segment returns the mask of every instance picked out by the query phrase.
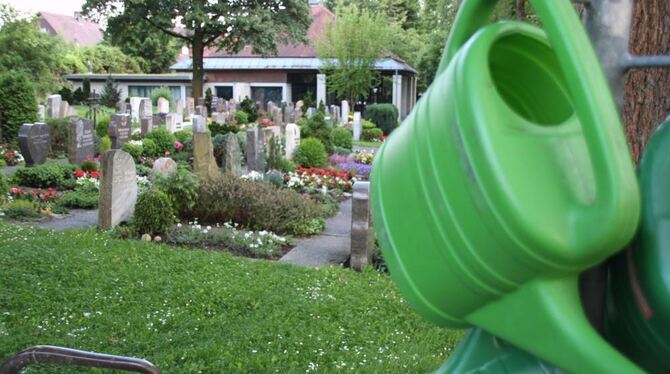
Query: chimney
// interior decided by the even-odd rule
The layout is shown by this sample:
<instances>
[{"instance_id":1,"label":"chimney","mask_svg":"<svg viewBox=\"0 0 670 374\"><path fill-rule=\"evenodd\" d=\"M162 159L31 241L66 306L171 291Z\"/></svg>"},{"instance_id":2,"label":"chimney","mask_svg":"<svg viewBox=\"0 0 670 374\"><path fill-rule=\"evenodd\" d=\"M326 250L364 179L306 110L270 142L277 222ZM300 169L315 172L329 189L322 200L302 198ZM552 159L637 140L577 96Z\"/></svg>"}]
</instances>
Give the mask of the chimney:
<instances>
[{"instance_id":1,"label":"chimney","mask_svg":"<svg viewBox=\"0 0 670 374\"><path fill-rule=\"evenodd\" d=\"M74 14L74 18L76 21L80 21L82 17L81 16L81 12L79 11L75 11Z\"/></svg>"}]
</instances>

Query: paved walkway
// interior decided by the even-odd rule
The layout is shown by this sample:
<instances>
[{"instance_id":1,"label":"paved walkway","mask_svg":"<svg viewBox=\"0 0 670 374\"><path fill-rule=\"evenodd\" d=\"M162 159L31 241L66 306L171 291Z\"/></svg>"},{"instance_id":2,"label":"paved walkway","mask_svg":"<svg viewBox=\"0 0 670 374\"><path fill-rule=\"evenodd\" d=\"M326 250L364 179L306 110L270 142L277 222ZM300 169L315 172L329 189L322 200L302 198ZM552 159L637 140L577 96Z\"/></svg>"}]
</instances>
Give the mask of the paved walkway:
<instances>
[{"instance_id":1,"label":"paved walkway","mask_svg":"<svg viewBox=\"0 0 670 374\"><path fill-rule=\"evenodd\" d=\"M340 209L336 216L327 220L324 232L320 235L305 239L299 239L296 243L296 247L280 259L281 262L285 262L303 266L309 266L316 267L336 264L343 264L349 260L350 253L351 213L352 199L348 200L340 204Z\"/></svg>"},{"instance_id":2,"label":"paved walkway","mask_svg":"<svg viewBox=\"0 0 670 374\"><path fill-rule=\"evenodd\" d=\"M71 209L69 215L59 216L51 216L42 221L29 223L31 226L57 230L61 230L75 228L87 228L96 226L98 222L98 209L93 210Z\"/></svg>"}]
</instances>

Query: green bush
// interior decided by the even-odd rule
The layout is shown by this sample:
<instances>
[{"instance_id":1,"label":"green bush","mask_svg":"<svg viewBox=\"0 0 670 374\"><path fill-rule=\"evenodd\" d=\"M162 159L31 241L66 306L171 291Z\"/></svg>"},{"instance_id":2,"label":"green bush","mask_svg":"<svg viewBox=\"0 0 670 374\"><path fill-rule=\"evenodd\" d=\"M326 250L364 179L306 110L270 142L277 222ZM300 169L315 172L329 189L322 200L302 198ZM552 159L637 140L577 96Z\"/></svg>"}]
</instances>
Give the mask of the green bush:
<instances>
[{"instance_id":1,"label":"green bush","mask_svg":"<svg viewBox=\"0 0 670 374\"><path fill-rule=\"evenodd\" d=\"M61 95L61 99L71 104L73 103L73 94L72 90L68 87L67 86L63 86L57 93Z\"/></svg>"},{"instance_id":2,"label":"green bush","mask_svg":"<svg viewBox=\"0 0 670 374\"><path fill-rule=\"evenodd\" d=\"M373 128L375 129L364 129L362 133L362 139L365 141L373 141L380 140L383 135L383 134L382 130L378 128Z\"/></svg>"},{"instance_id":3,"label":"green bush","mask_svg":"<svg viewBox=\"0 0 670 374\"><path fill-rule=\"evenodd\" d=\"M235 122L239 124L247 124L250 122L248 113L247 113L243 110L237 110L235 113L234 118Z\"/></svg>"},{"instance_id":4,"label":"green bush","mask_svg":"<svg viewBox=\"0 0 670 374\"><path fill-rule=\"evenodd\" d=\"M4 143L13 143L17 140L19 127L25 123L34 123L37 119L37 102L31 80L27 75L21 72L11 70L0 73L0 119L0 134Z\"/></svg>"},{"instance_id":5,"label":"green bush","mask_svg":"<svg viewBox=\"0 0 670 374\"><path fill-rule=\"evenodd\" d=\"M122 150L128 153L132 156L134 160L138 160L139 158L143 153L143 146L138 144L126 143L122 146Z\"/></svg>"},{"instance_id":6,"label":"green bush","mask_svg":"<svg viewBox=\"0 0 670 374\"><path fill-rule=\"evenodd\" d=\"M193 135L192 129L188 128L189 129L180 130L173 133L175 137L175 139L181 143L184 143L191 139Z\"/></svg>"},{"instance_id":7,"label":"green bush","mask_svg":"<svg viewBox=\"0 0 670 374\"><path fill-rule=\"evenodd\" d=\"M112 144L111 140L109 136L105 136L101 138L99 148L99 152L100 154L104 154L107 150L111 149L111 144Z\"/></svg>"},{"instance_id":8,"label":"green bush","mask_svg":"<svg viewBox=\"0 0 670 374\"><path fill-rule=\"evenodd\" d=\"M51 152L55 154L62 154L67 152L68 144L68 126L69 119L62 118L60 119L47 119L46 123L49 125L51 133Z\"/></svg>"},{"instance_id":9,"label":"green bush","mask_svg":"<svg viewBox=\"0 0 670 374\"><path fill-rule=\"evenodd\" d=\"M213 122L209 124L209 130L212 136L215 136L221 134L233 133L237 133L239 131L239 127L237 125L233 124L220 124L216 122Z\"/></svg>"},{"instance_id":10,"label":"green bush","mask_svg":"<svg viewBox=\"0 0 670 374\"><path fill-rule=\"evenodd\" d=\"M97 122L95 130L97 135L98 136L102 138L103 137L108 136L109 131L109 127L111 119L109 115L107 115L100 118Z\"/></svg>"},{"instance_id":11,"label":"green bush","mask_svg":"<svg viewBox=\"0 0 670 374\"><path fill-rule=\"evenodd\" d=\"M5 216L11 219L20 220L28 220L35 219L41 217L41 215L36 209L35 205L33 202L26 200L15 200L5 207L3 209Z\"/></svg>"},{"instance_id":12,"label":"green bush","mask_svg":"<svg viewBox=\"0 0 670 374\"><path fill-rule=\"evenodd\" d=\"M317 112L314 116L307 120L306 124L302 127L301 132L301 138L305 139L308 138L315 138L319 139L324 146L327 151L331 151L332 147L331 136L331 129L325 120L323 113Z\"/></svg>"},{"instance_id":13,"label":"green bush","mask_svg":"<svg viewBox=\"0 0 670 374\"><path fill-rule=\"evenodd\" d=\"M94 209L98 208L99 197L99 193L96 191L91 191L87 192L81 191L72 191L65 193L59 201L58 204L64 207L76 209Z\"/></svg>"},{"instance_id":14,"label":"green bush","mask_svg":"<svg viewBox=\"0 0 670 374\"><path fill-rule=\"evenodd\" d=\"M153 105L156 106L158 102L158 99L162 97L166 99L171 103L173 99L173 96L170 88L165 86L162 86L153 90L152 90L150 95L152 102Z\"/></svg>"},{"instance_id":15,"label":"green bush","mask_svg":"<svg viewBox=\"0 0 670 374\"><path fill-rule=\"evenodd\" d=\"M351 130L343 128L334 128L331 133L331 137L333 146L337 147L344 148L351 150L352 149L353 135Z\"/></svg>"},{"instance_id":16,"label":"green bush","mask_svg":"<svg viewBox=\"0 0 670 374\"><path fill-rule=\"evenodd\" d=\"M245 98L240 104L240 106L237 112L242 111L246 113L248 117L247 119L248 123L252 123L256 121L258 117L258 114L256 105L249 97L245 97Z\"/></svg>"},{"instance_id":17,"label":"green bush","mask_svg":"<svg viewBox=\"0 0 670 374\"><path fill-rule=\"evenodd\" d=\"M73 96L73 104L75 105L79 105L85 102L87 98L84 93L80 86L79 88L78 88L74 91Z\"/></svg>"},{"instance_id":18,"label":"green bush","mask_svg":"<svg viewBox=\"0 0 670 374\"><path fill-rule=\"evenodd\" d=\"M365 129L373 129L378 127L372 122L368 120L363 120L362 123L362 128Z\"/></svg>"},{"instance_id":19,"label":"green bush","mask_svg":"<svg viewBox=\"0 0 670 374\"><path fill-rule=\"evenodd\" d=\"M98 169L98 163L92 160L84 160L81 165L81 170L82 170L86 172L93 171L97 171Z\"/></svg>"},{"instance_id":20,"label":"green bush","mask_svg":"<svg viewBox=\"0 0 670 374\"><path fill-rule=\"evenodd\" d=\"M281 165L283 157L282 153L281 140L273 135L272 135L268 142L268 145L266 153L267 155L267 164L266 166L268 170L279 170L282 165Z\"/></svg>"},{"instance_id":21,"label":"green bush","mask_svg":"<svg viewBox=\"0 0 670 374\"><path fill-rule=\"evenodd\" d=\"M382 130L384 134L390 134L398 125L399 114L397 108L392 104L372 104L367 106L365 112L366 118L375 124Z\"/></svg>"},{"instance_id":22,"label":"green bush","mask_svg":"<svg viewBox=\"0 0 670 374\"><path fill-rule=\"evenodd\" d=\"M321 212L316 203L305 198L296 191L288 189L279 189L269 183L246 180L230 175L222 175L210 181L203 182L200 187L196 204L187 214L186 218L199 218L202 223L216 223L232 221L253 229L260 229L269 230L281 234L296 234L296 228L302 225L307 225L313 220L321 219Z\"/></svg>"},{"instance_id":23,"label":"green bush","mask_svg":"<svg viewBox=\"0 0 670 374\"><path fill-rule=\"evenodd\" d=\"M175 221L173 206L168 195L158 189L152 188L143 192L138 196L135 208L135 212L132 220L132 224L136 229L138 233L143 234L147 233L152 235L164 233Z\"/></svg>"},{"instance_id":24,"label":"green bush","mask_svg":"<svg viewBox=\"0 0 670 374\"><path fill-rule=\"evenodd\" d=\"M323 144L319 139L313 138L308 138L301 141L294 154L294 161L295 163L304 167L322 167L326 165L327 161L327 157L325 148Z\"/></svg>"},{"instance_id":25,"label":"green bush","mask_svg":"<svg viewBox=\"0 0 670 374\"><path fill-rule=\"evenodd\" d=\"M154 140L145 138L142 142L143 155L147 157L154 157L159 155L159 149L157 145Z\"/></svg>"},{"instance_id":26,"label":"green bush","mask_svg":"<svg viewBox=\"0 0 670 374\"><path fill-rule=\"evenodd\" d=\"M178 168L176 172L171 173L167 175L161 175L159 174L154 177L154 186L169 196L175 211L179 214L186 211L194 206L198 197L198 191L200 184L196 175L185 168Z\"/></svg>"},{"instance_id":27,"label":"green bush","mask_svg":"<svg viewBox=\"0 0 670 374\"><path fill-rule=\"evenodd\" d=\"M9 183L5 174L0 172L0 202L5 202L3 201L7 200L7 196L9 191Z\"/></svg>"},{"instance_id":28,"label":"green bush","mask_svg":"<svg viewBox=\"0 0 670 374\"><path fill-rule=\"evenodd\" d=\"M244 160L246 160L246 153L247 139L246 132L239 132L235 135L237 135L238 143L240 147L241 152L243 156Z\"/></svg>"},{"instance_id":29,"label":"green bush","mask_svg":"<svg viewBox=\"0 0 670 374\"><path fill-rule=\"evenodd\" d=\"M60 163L49 163L27 168L19 168L14 174L15 183L19 185L37 188L45 188L50 187L62 189L73 186L74 182L74 178L73 174L76 169L75 165Z\"/></svg>"},{"instance_id":30,"label":"green bush","mask_svg":"<svg viewBox=\"0 0 670 374\"><path fill-rule=\"evenodd\" d=\"M222 158L225 152L226 135L222 134L216 134L212 139L214 156L218 166L221 167Z\"/></svg>"},{"instance_id":31,"label":"green bush","mask_svg":"<svg viewBox=\"0 0 670 374\"><path fill-rule=\"evenodd\" d=\"M145 138L153 140L158 148L159 154L163 154L166 152L175 152L174 144L176 140L175 136L168 131L168 130L164 128L160 128L150 132Z\"/></svg>"},{"instance_id":32,"label":"green bush","mask_svg":"<svg viewBox=\"0 0 670 374\"><path fill-rule=\"evenodd\" d=\"M210 113L212 105L213 97L211 86L210 88L209 86L205 92L205 101L206 113Z\"/></svg>"}]
</instances>

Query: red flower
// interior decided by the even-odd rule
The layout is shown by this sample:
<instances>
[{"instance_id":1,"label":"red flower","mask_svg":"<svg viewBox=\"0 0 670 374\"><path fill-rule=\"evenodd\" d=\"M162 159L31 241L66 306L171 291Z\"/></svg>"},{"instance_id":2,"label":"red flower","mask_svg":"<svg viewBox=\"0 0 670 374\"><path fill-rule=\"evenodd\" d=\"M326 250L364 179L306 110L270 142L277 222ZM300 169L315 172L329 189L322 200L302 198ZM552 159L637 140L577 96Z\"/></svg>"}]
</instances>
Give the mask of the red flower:
<instances>
[{"instance_id":1,"label":"red flower","mask_svg":"<svg viewBox=\"0 0 670 374\"><path fill-rule=\"evenodd\" d=\"M167 151L165 151L164 155L167 156L171 155L171 152Z\"/></svg>"},{"instance_id":2,"label":"red flower","mask_svg":"<svg viewBox=\"0 0 670 374\"><path fill-rule=\"evenodd\" d=\"M74 172L75 177L78 178L84 177L86 173L83 170L79 169Z\"/></svg>"},{"instance_id":3,"label":"red flower","mask_svg":"<svg viewBox=\"0 0 670 374\"><path fill-rule=\"evenodd\" d=\"M97 178L96 179L100 177L100 173L97 171L91 171L88 173L89 177L93 178Z\"/></svg>"}]
</instances>

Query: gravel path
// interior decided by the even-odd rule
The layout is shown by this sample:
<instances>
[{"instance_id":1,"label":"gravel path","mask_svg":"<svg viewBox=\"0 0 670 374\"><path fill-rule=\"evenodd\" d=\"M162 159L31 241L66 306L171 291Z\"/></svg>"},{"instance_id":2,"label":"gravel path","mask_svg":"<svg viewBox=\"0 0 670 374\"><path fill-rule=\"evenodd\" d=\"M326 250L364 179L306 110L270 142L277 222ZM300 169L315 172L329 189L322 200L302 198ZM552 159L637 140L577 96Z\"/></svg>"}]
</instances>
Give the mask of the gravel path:
<instances>
[{"instance_id":1,"label":"gravel path","mask_svg":"<svg viewBox=\"0 0 670 374\"><path fill-rule=\"evenodd\" d=\"M68 215L62 216L52 216L42 221L35 223L31 223L31 226L57 230L61 230L75 228L88 228L97 226L98 220L98 209L92 210L72 209Z\"/></svg>"}]
</instances>

